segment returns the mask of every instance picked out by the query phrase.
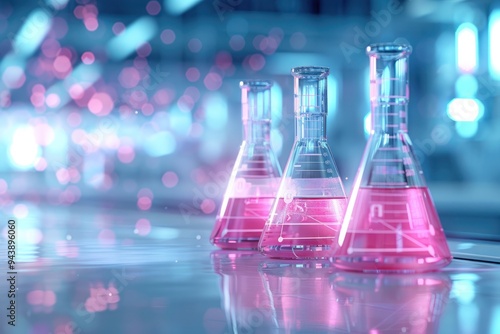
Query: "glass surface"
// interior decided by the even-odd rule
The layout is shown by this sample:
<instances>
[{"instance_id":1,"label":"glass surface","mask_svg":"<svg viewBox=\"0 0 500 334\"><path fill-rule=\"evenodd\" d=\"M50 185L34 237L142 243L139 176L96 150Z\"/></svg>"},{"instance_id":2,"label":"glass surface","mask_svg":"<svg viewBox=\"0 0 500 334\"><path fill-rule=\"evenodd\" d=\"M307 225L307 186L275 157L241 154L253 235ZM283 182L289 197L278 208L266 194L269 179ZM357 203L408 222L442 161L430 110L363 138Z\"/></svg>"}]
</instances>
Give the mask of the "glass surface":
<instances>
[{"instance_id":1,"label":"glass surface","mask_svg":"<svg viewBox=\"0 0 500 334\"><path fill-rule=\"evenodd\" d=\"M223 249L256 249L276 193L281 175L281 168L271 148L270 141L271 107L271 97L270 93L271 81L244 81L240 83L242 98L242 119L244 131L244 138L238 156L234 165L224 197L210 240L214 244Z\"/></svg>"},{"instance_id":2,"label":"glass surface","mask_svg":"<svg viewBox=\"0 0 500 334\"><path fill-rule=\"evenodd\" d=\"M7 334L107 334L111 333L130 334L187 333L218 334L239 333L325 333L334 329L341 333L345 328L376 329L381 333L393 324L404 326L408 334L424 327L430 330L418 333L495 333L499 331L500 293L498 287L500 276L500 264L460 260L456 259L438 274L374 275L361 273L356 275L337 270L326 260L272 260L256 251L222 251L209 244L212 218L193 215L188 225L181 213L169 214L161 210L140 211L111 205L99 206L89 203L66 207L18 201L25 211L13 213L14 205L1 207L2 216L15 218L18 228L17 233L16 328L7 325L7 283L5 275L0 282L0 292L6 295L0 301L0 332ZM473 251L476 244L469 240L453 242L453 251L461 253ZM5 221L2 226L0 256L6 260ZM488 254L500 254L499 244L490 244ZM412 322L417 305L421 305L416 321ZM429 285L428 278L438 281L438 285ZM424 314L430 315L426 323L422 324ZM389 317L384 323L382 315Z\"/></svg>"},{"instance_id":3,"label":"glass surface","mask_svg":"<svg viewBox=\"0 0 500 334\"><path fill-rule=\"evenodd\" d=\"M323 67L299 67L291 69L294 77L295 141L280 186L277 196L259 242L259 250L270 258L304 259L325 258L330 255L346 203L346 196L326 136L327 102L327 77L330 69Z\"/></svg>"},{"instance_id":4,"label":"glass surface","mask_svg":"<svg viewBox=\"0 0 500 334\"><path fill-rule=\"evenodd\" d=\"M339 268L357 271L392 272L420 272L438 269L450 263L451 257L442 226L423 177L423 172L413 150L412 144L407 132L407 107L409 100L409 90L408 81L410 46L394 44L376 44L366 48L370 61L370 92L372 128L354 184L338 238L338 243L334 253L334 262Z\"/></svg>"}]
</instances>

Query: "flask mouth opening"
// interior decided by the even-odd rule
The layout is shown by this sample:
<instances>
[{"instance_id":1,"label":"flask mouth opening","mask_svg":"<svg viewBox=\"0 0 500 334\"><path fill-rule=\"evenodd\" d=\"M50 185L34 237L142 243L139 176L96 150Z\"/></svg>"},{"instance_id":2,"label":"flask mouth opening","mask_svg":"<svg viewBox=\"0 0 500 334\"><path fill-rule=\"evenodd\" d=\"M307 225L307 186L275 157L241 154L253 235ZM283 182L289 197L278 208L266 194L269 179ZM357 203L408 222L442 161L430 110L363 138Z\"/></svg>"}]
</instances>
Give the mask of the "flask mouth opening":
<instances>
[{"instance_id":1,"label":"flask mouth opening","mask_svg":"<svg viewBox=\"0 0 500 334\"><path fill-rule=\"evenodd\" d=\"M268 80L243 80L245 81L240 81L240 88L242 89L259 90L263 90L271 88L273 84L272 81Z\"/></svg>"},{"instance_id":2,"label":"flask mouth opening","mask_svg":"<svg viewBox=\"0 0 500 334\"><path fill-rule=\"evenodd\" d=\"M376 56L378 55L384 57L388 56L391 57L399 57L411 55L412 49L411 45L406 44L388 43L378 43L376 44L372 44L367 47L366 50L367 55L372 56Z\"/></svg>"},{"instance_id":3,"label":"flask mouth opening","mask_svg":"<svg viewBox=\"0 0 500 334\"><path fill-rule=\"evenodd\" d=\"M329 67L313 66L299 66L301 67L296 67L292 68L291 73L294 77L301 78L323 78L328 76L330 71Z\"/></svg>"}]
</instances>

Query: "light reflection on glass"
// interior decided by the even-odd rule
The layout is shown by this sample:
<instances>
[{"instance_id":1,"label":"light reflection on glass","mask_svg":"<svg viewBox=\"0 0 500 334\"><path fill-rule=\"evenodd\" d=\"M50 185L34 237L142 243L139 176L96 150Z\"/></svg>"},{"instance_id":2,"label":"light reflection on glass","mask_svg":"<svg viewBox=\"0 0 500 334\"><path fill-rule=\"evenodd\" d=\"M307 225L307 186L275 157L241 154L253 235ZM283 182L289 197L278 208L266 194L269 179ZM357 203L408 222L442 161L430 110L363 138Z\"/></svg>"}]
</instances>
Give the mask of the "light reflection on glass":
<instances>
[{"instance_id":1,"label":"light reflection on glass","mask_svg":"<svg viewBox=\"0 0 500 334\"><path fill-rule=\"evenodd\" d=\"M264 258L260 253L243 251L239 252L221 251L215 251L211 253L213 266L215 272L220 275L220 288L222 303L222 307L225 311L226 319L230 332L239 333L279 333L275 318L274 309L267 293L265 283L260 279L258 268L260 263ZM206 325L211 325L210 319L206 319Z\"/></svg>"},{"instance_id":2,"label":"light reflection on glass","mask_svg":"<svg viewBox=\"0 0 500 334\"><path fill-rule=\"evenodd\" d=\"M300 264L295 261L277 260L267 260L261 264L260 273L272 302L278 324L287 333L331 333L343 328L343 321L335 292L330 287L330 277L334 270L329 261L312 261Z\"/></svg>"},{"instance_id":3,"label":"light reflection on glass","mask_svg":"<svg viewBox=\"0 0 500 334\"><path fill-rule=\"evenodd\" d=\"M439 320L448 301L451 285L451 281L447 275L438 273L411 275L385 275L339 272L332 278L332 288L336 293L339 305L339 310L346 321L344 331L360 333L437 333L439 329Z\"/></svg>"}]
</instances>

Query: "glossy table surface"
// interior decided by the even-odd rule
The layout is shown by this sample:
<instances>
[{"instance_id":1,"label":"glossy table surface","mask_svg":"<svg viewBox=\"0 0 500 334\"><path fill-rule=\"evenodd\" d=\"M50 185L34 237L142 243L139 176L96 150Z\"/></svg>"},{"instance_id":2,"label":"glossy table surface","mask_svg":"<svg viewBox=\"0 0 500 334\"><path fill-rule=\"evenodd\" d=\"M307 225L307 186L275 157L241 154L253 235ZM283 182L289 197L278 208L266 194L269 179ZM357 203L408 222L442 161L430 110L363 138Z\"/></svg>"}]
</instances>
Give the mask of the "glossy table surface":
<instances>
[{"instance_id":1,"label":"glossy table surface","mask_svg":"<svg viewBox=\"0 0 500 334\"><path fill-rule=\"evenodd\" d=\"M470 241L450 240L450 246L456 256L451 265L439 272L423 274L387 275L347 273L337 270L327 261L300 262L268 259L255 252L220 251L208 243L214 217L188 216L169 211L147 212L114 208L99 208L88 206L52 207L23 203L13 208L4 208L0 254L4 258L2 271L7 278L7 219L16 217L16 306L15 327L8 324L7 309L9 284L5 278L0 281L1 333L71 334L78 333L335 333L500 333L500 265L495 263L500 246L495 244L480 245Z\"/></svg>"}]
</instances>

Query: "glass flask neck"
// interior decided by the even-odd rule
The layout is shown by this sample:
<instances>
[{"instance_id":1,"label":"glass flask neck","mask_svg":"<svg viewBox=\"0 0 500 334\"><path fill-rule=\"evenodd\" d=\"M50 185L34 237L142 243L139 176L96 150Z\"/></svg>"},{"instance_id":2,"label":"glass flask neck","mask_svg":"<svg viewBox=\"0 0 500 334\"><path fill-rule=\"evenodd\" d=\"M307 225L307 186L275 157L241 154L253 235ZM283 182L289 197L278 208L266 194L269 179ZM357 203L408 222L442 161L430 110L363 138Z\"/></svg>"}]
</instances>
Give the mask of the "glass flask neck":
<instances>
[{"instance_id":1,"label":"glass flask neck","mask_svg":"<svg viewBox=\"0 0 500 334\"><path fill-rule=\"evenodd\" d=\"M367 53L370 59L370 97L372 124L372 133L388 133L407 132L407 107L409 100L409 56L411 53L411 47L406 45L392 44L377 44L367 47Z\"/></svg>"},{"instance_id":2,"label":"glass flask neck","mask_svg":"<svg viewBox=\"0 0 500 334\"><path fill-rule=\"evenodd\" d=\"M245 142L252 143L257 143L262 144L270 142L271 118L271 92L270 90L272 85L271 81L255 80L245 81L240 82L240 86L242 95L242 110L243 138Z\"/></svg>"},{"instance_id":3,"label":"glass flask neck","mask_svg":"<svg viewBox=\"0 0 500 334\"><path fill-rule=\"evenodd\" d=\"M292 69L292 74L294 77L294 91L295 127L296 140L307 139L313 139L326 140L327 97L327 77L330 70L326 67L297 67Z\"/></svg>"}]
</instances>

